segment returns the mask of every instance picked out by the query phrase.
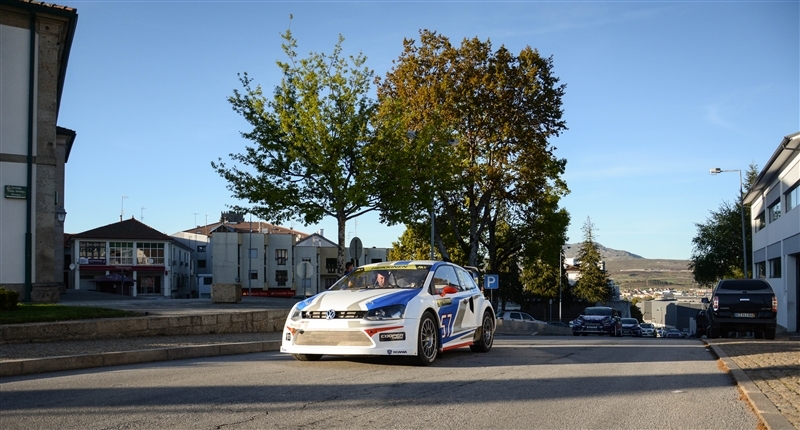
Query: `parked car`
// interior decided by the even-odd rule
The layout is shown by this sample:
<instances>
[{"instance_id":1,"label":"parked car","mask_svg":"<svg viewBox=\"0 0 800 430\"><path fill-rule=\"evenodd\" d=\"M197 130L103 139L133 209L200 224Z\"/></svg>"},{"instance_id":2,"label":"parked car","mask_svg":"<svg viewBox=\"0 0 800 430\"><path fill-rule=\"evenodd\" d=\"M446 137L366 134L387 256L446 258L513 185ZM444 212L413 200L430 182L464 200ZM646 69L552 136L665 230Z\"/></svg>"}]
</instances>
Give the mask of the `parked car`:
<instances>
[{"instance_id":1,"label":"parked car","mask_svg":"<svg viewBox=\"0 0 800 430\"><path fill-rule=\"evenodd\" d=\"M708 323L706 334L707 338L725 337L732 332L752 332L755 338L761 338L774 339L776 331L777 298L770 284L762 279L727 279L719 281L713 292L710 308L706 312ZM709 305L709 299L704 297L701 302Z\"/></svg>"},{"instance_id":2,"label":"parked car","mask_svg":"<svg viewBox=\"0 0 800 430\"><path fill-rule=\"evenodd\" d=\"M640 326L642 334L642 336L647 337L656 337L656 331L654 325L650 323L641 323Z\"/></svg>"},{"instance_id":3,"label":"parked car","mask_svg":"<svg viewBox=\"0 0 800 430\"><path fill-rule=\"evenodd\" d=\"M665 331L663 337L668 338L682 338L685 336L684 335L680 330L676 329L670 329Z\"/></svg>"},{"instance_id":4,"label":"parked car","mask_svg":"<svg viewBox=\"0 0 800 430\"><path fill-rule=\"evenodd\" d=\"M587 307L581 315L575 320L572 328L574 336L582 335L595 334L602 335L606 334L617 337L621 336L621 324L615 310L610 307Z\"/></svg>"},{"instance_id":5,"label":"parked car","mask_svg":"<svg viewBox=\"0 0 800 430\"><path fill-rule=\"evenodd\" d=\"M620 320L621 326L621 336L628 335L636 337L642 337L642 330L637 319L633 318L623 318Z\"/></svg>"},{"instance_id":6,"label":"parked car","mask_svg":"<svg viewBox=\"0 0 800 430\"><path fill-rule=\"evenodd\" d=\"M537 322L544 323L541 321L537 320L530 315L524 312L516 311L502 311L497 314L497 319L509 321L533 322Z\"/></svg>"},{"instance_id":7,"label":"parked car","mask_svg":"<svg viewBox=\"0 0 800 430\"><path fill-rule=\"evenodd\" d=\"M327 290L297 303L290 311L285 323L280 352L290 354L299 361L317 361L324 355L355 356L412 356L420 365L429 365L445 350L468 346L475 352L488 352L493 346L495 323L494 310L475 282L472 274L462 267L448 262L422 260L375 263L359 267L339 280Z\"/></svg>"}]
</instances>

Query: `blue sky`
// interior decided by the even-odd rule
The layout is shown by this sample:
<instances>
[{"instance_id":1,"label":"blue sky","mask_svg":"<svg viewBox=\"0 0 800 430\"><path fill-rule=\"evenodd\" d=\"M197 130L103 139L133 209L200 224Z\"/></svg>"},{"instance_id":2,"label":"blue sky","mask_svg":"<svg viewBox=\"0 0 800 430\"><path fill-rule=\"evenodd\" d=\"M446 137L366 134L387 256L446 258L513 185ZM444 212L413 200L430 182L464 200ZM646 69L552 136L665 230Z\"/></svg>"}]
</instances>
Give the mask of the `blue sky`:
<instances>
[{"instance_id":1,"label":"blue sky","mask_svg":"<svg viewBox=\"0 0 800 430\"><path fill-rule=\"evenodd\" d=\"M119 221L121 210L167 235L215 220L234 202L224 180L211 169L210 162L243 151L248 142L238 135L249 127L226 100L240 86L236 74L246 72L268 91L280 82L276 60L284 60L280 36L290 25L302 56L312 51L330 53L340 33L345 37L344 53L364 52L377 75L384 76L402 50L403 38L418 39L419 29L435 30L457 44L464 38L490 39L495 49L503 45L517 53L527 45L553 58L554 72L566 86L563 108L568 130L553 140L557 156L568 159L564 178L572 192L561 203L572 215L568 241L581 242L583 225L590 216L598 243L648 258L689 259L696 226L723 202L735 200L740 185L736 172L710 176L708 168L745 169L753 162L762 168L785 135L800 131L800 1L721 2L597 2L593 1L425 2L128 1L65 1L57 3L77 8L79 18L57 123L78 133L66 170L66 232L77 233ZM347 242L356 234L367 247L390 247L405 227L380 225L376 215L365 215L347 223ZM326 218L319 225L283 224L310 233L323 229L326 237L336 242L336 220Z\"/></svg>"}]
</instances>

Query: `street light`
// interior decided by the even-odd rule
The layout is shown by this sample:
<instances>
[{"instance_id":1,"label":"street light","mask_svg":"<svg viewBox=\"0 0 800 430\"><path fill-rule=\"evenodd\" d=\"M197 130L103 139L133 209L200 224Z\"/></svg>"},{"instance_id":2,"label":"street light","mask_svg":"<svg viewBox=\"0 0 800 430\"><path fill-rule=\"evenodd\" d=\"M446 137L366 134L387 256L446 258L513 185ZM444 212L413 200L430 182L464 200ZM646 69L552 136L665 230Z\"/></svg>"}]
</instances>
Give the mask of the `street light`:
<instances>
[{"instance_id":1,"label":"street light","mask_svg":"<svg viewBox=\"0 0 800 430\"><path fill-rule=\"evenodd\" d=\"M738 169L727 170L723 170L719 168L711 168L709 171L710 174L715 175L724 172L738 172L740 181L740 192L739 194L741 219L743 254L743 276L746 280L748 277L748 271L747 269L748 265L746 240L745 213L743 198L744 197L743 192L742 171Z\"/></svg>"},{"instance_id":2,"label":"street light","mask_svg":"<svg viewBox=\"0 0 800 430\"><path fill-rule=\"evenodd\" d=\"M562 272L563 266L562 259L564 248L563 250L563 246L559 254L559 322L562 318ZM566 249L570 249L570 246L566 246Z\"/></svg>"},{"instance_id":3,"label":"street light","mask_svg":"<svg viewBox=\"0 0 800 430\"><path fill-rule=\"evenodd\" d=\"M63 226L66 218L67 213L65 209L61 206L56 212L57 220L59 224L59 225Z\"/></svg>"}]
</instances>

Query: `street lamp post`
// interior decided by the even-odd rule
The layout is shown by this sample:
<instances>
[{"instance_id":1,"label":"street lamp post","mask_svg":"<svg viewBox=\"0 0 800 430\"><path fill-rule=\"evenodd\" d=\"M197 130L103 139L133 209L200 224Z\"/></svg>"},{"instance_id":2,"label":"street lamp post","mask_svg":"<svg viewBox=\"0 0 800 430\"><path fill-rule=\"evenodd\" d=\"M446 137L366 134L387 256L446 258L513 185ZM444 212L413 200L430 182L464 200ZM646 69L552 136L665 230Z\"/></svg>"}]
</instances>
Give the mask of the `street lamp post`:
<instances>
[{"instance_id":1,"label":"street lamp post","mask_svg":"<svg viewBox=\"0 0 800 430\"><path fill-rule=\"evenodd\" d=\"M563 253L563 246L559 254L559 322L562 318L562 275L563 265L562 261ZM566 249L570 249L570 246L566 246Z\"/></svg>"},{"instance_id":2,"label":"street lamp post","mask_svg":"<svg viewBox=\"0 0 800 430\"><path fill-rule=\"evenodd\" d=\"M746 230L744 213L745 213L743 198L744 198L743 191L742 171L739 169L724 170L719 168L711 168L709 171L710 174L715 175L724 172L739 172L740 185L739 196L741 220L743 252L743 277L748 279L748 271L747 269L748 265L746 239Z\"/></svg>"}]
</instances>

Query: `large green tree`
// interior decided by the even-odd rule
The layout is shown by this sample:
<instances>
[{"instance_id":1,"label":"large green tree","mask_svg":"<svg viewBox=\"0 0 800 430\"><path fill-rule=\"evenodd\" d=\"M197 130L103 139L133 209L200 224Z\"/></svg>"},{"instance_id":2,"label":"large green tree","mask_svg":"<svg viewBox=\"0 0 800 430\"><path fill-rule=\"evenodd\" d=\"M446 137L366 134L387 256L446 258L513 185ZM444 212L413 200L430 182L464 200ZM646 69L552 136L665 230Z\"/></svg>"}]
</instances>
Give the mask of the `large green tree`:
<instances>
[{"instance_id":1,"label":"large green tree","mask_svg":"<svg viewBox=\"0 0 800 430\"><path fill-rule=\"evenodd\" d=\"M609 278L607 273L601 265L601 257L594 233L595 227L588 216L582 228L584 239L578 252L579 268L579 277L573 290L574 295L578 298L585 300L590 303L604 303L611 299L611 290L609 286Z\"/></svg>"},{"instance_id":2,"label":"large green tree","mask_svg":"<svg viewBox=\"0 0 800 430\"><path fill-rule=\"evenodd\" d=\"M277 61L284 76L270 98L265 96L260 85L255 85L246 72L240 76L243 91L235 90L229 101L235 110L253 127L241 135L254 143L242 153L229 155L232 160L243 166L229 166L220 159L211 166L225 179L234 197L248 202L231 207L236 211L255 214L261 218L278 223L301 216L305 224L315 224L328 215L338 222L339 273L343 273L346 221L377 208L377 201L369 186L375 182L370 177L363 149L372 139L370 121L377 104L369 95L374 74L365 64L367 58L361 54L346 57L341 53L344 39L341 35L331 55L311 52L307 58L300 58L296 52L297 42L288 29L283 35L282 48L288 58L287 62Z\"/></svg>"},{"instance_id":3,"label":"large green tree","mask_svg":"<svg viewBox=\"0 0 800 430\"><path fill-rule=\"evenodd\" d=\"M693 274L694 279L699 285L709 286L721 279L749 277L743 272L744 256L743 246L751 244L752 236L751 229L750 206L744 205L745 241L742 240L742 210L740 205L742 196L738 196L735 202L723 201L716 211L711 211L709 216L704 223L696 223L697 233L692 240L693 249L689 267ZM747 192L754 183L758 175L758 167L755 163L751 163L743 178L743 193Z\"/></svg>"},{"instance_id":4,"label":"large green tree","mask_svg":"<svg viewBox=\"0 0 800 430\"><path fill-rule=\"evenodd\" d=\"M516 56L504 47L494 50L489 40L464 39L458 48L445 37L423 29L419 41L404 39L404 50L378 87L379 110L377 115L380 138L367 148L371 160L385 160L374 166L380 191L382 213L386 220L411 224L430 223L434 217L436 250L445 260L451 260L454 250L447 244L452 243L465 257L467 265L480 266L487 260L489 272L520 264L520 252L540 233L531 226L545 211L558 212L557 205L547 204L569 192L561 177L567 162L554 156L555 147L548 141L566 129L562 116L561 100L565 88L552 73L552 59L544 57L528 46Z\"/></svg>"}]
</instances>

